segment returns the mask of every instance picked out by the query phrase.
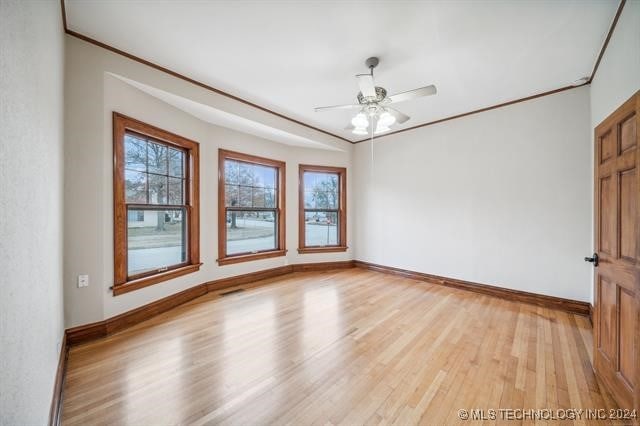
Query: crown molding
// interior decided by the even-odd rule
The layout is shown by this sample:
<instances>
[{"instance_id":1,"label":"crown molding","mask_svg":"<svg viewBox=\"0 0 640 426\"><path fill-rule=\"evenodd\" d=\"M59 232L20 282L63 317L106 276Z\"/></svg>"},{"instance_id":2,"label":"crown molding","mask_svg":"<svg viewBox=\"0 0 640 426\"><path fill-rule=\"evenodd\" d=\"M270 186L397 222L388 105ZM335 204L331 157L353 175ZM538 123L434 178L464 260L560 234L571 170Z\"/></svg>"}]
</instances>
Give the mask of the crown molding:
<instances>
[{"instance_id":1,"label":"crown molding","mask_svg":"<svg viewBox=\"0 0 640 426\"><path fill-rule=\"evenodd\" d=\"M610 40L612 36L620 16L624 7L626 3L626 0L621 0L604 42L600 50L599 54L595 63L591 74L588 81L590 84L594 78L600 63L603 57Z\"/></svg>"}]
</instances>

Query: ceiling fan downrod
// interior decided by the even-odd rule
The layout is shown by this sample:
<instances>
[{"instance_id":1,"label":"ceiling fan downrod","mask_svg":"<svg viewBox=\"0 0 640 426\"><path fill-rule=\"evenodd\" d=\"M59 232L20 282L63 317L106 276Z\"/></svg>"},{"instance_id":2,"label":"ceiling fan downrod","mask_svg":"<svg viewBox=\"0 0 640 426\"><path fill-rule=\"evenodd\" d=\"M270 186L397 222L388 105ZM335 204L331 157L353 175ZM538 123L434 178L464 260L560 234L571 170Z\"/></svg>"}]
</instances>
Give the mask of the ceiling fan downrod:
<instances>
[{"instance_id":1,"label":"ceiling fan downrod","mask_svg":"<svg viewBox=\"0 0 640 426\"><path fill-rule=\"evenodd\" d=\"M373 75L373 70L379 63L379 58L377 57L370 57L365 61L365 65L370 69L370 75Z\"/></svg>"}]
</instances>

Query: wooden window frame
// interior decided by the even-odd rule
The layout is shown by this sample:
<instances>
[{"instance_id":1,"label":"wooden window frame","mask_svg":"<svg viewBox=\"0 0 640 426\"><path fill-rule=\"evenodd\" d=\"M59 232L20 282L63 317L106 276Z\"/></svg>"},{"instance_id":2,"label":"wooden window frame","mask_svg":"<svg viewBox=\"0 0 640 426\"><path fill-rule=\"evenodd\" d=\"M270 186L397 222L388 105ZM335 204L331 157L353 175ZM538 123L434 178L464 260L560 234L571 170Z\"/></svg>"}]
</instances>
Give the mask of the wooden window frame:
<instances>
[{"instance_id":1,"label":"wooden window frame","mask_svg":"<svg viewBox=\"0 0 640 426\"><path fill-rule=\"evenodd\" d=\"M347 211L346 168L325 166L299 164L299 233L298 252L302 254L312 253L343 252L347 250ZM306 246L305 241L305 229L304 182L304 172L336 173L339 177L339 209L338 207L339 227L338 244L327 246Z\"/></svg>"},{"instance_id":2,"label":"wooden window frame","mask_svg":"<svg viewBox=\"0 0 640 426\"><path fill-rule=\"evenodd\" d=\"M218 257L217 261L220 266L274 257L285 256L287 252L286 247L286 162L232 151L219 148L218 155ZM247 254L240 254L226 255L226 216L225 181L225 160L233 160L265 166L275 167L277 171L277 205L275 210L277 214L276 227L278 247L274 250L264 251Z\"/></svg>"},{"instance_id":3,"label":"wooden window frame","mask_svg":"<svg viewBox=\"0 0 640 426\"><path fill-rule=\"evenodd\" d=\"M202 263L200 263L199 235L199 144L196 142L116 112L112 112L114 161L113 182L114 212L114 276L113 295L115 296L198 271ZM185 175L184 206L187 217L187 252L188 260L181 264L173 266L167 269L162 269L132 276L128 276L127 223L128 218L125 185L125 157L124 140L126 132L135 133L170 147L177 148L185 152ZM172 206L158 205L159 208Z\"/></svg>"}]
</instances>

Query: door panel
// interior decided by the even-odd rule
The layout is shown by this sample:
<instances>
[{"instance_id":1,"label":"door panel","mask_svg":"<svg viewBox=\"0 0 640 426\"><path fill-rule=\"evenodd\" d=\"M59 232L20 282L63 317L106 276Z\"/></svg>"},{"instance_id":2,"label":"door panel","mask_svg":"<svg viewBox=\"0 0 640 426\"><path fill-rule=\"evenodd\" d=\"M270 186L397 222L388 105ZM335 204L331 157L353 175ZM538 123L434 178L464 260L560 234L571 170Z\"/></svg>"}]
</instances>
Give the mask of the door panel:
<instances>
[{"instance_id":1,"label":"door panel","mask_svg":"<svg viewBox=\"0 0 640 426\"><path fill-rule=\"evenodd\" d=\"M636 303L632 294L624 290L620 290L620 321L619 328L620 344L619 342L620 362L619 371L630 390L634 381L633 375L634 375L633 355L634 351L633 345L634 337L634 313L636 310Z\"/></svg>"},{"instance_id":2,"label":"door panel","mask_svg":"<svg viewBox=\"0 0 640 426\"><path fill-rule=\"evenodd\" d=\"M636 119L635 114L633 114L630 116L621 123L620 128L621 137L620 138L620 152L635 148L637 143L636 126Z\"/></svg>"},{"instance_id":3,"label":"door panel","mask_svg":"<svg viewBox=\"0 0 640 426\"><path fill-rule=\"evenodd\" d=\"M614 157L615 149L615 145L614 138L611 130L605 133L599 138L600 144L600 165L606 162Z\"/></svg>"},{"instance_id":4,"label":"door panel","mask_svg":"<svg viewBox=\"0 0 640 426\"><path fill-rule=\"evenodd\" d=\"M615 334L616 322L617 286L608 281L604 278L600 276L600 289L599 293L600 297L600 315L599 322L601 330L607 330L612 332L599 334L599 349L609 363L615 359L616 349Z\"/></svg>"},{"instance_id":5,"label":"door panel","mask_svg":"<svg viewBox=\"0 0 640 426\"><path fill-rule=\"evenodd\" d=\"M637 217L638 199L637 175L636 168L620 172L619 178L620 184L620 257L634 263L636 258L637 248L638 244L634 227L636 226L634 218Z\"/></svg>"},{"instance_id":6,"label":"door panel","mask_svg":"<svg viewBox=\"0 0 640 426\"><path fill-rule=\"evenodd\" d=\"M600 179L600 209L601 213L600 218L600 241L599 252L611 255L613 256L616 237L616 219L615 196L616 194L613 176L607 176Z\"/></svg>"},{"instance_id":7,"label":"door panel","mask_svg":"<svg viewBox=\"0 0 640 426\"><path fill-rule=\"evenodd\" d=\"M598 126L595 131L595 245L600 261L595 273L594 366L596 372L621 407L639 410L640 364L640 334L638 330L640 323L640 213L640 147L638 129L640 105L640 91Z\"/></svg>"}]
</instances>

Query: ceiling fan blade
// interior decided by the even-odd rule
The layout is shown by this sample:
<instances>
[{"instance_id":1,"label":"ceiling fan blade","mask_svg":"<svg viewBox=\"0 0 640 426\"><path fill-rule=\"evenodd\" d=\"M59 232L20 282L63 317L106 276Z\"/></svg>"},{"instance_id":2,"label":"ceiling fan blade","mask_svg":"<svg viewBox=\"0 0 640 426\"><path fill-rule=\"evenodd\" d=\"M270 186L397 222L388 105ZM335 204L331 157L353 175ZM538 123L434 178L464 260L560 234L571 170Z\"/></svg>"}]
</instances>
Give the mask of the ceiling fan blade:
<instances>
[{"instance_id":1,"label":"ceiling fan blade","mask_svg":"<svg viewBox=\"0 0 640 426\"><path fill-rule=\"evenodd\" d=\"M372 74L361 74L357 75L359 87L361 92L364 97L371 97L375 98L376 96L375 84L373 78Z\"/></svg>"},{"instance_id":2,"label":"ceiling fan blade","mask_svg":"<svg viewBox=\"0 0 640 426\"><path fill-rule=\"evenodd\" d=\"M388 107L384 108L393 116L395 117L396 121L396 123L400 124L404 123L410 119L410 117L403 113L393 108Z\"/></svg>"},{"instance_id":3,"label":"ceiling fan blade","mask_svg":"<svg viewBox=\"0 0 640 426\"><path fill-rule=\"evenodd\" d=\"M393 95L388 98L391 103L395 103L402 102L414 99L420 97L433 95L437 93L436 85L430 85L425 87L424 87L403 92Z\"/></svg>"},{"instance_id":4,"label":"ceiling fan blade","mask_svg":"<svg viewBox=\"0 0 640 426\"><path fill-rule=\"evenodd\" d=\"M345 109L351 109L360 108L363 106L359 104L346 104L344 105L340 105L321 107L317 107L313 109L317 112L321 112L330 110Z\"/></svg>"}]
</instances>

